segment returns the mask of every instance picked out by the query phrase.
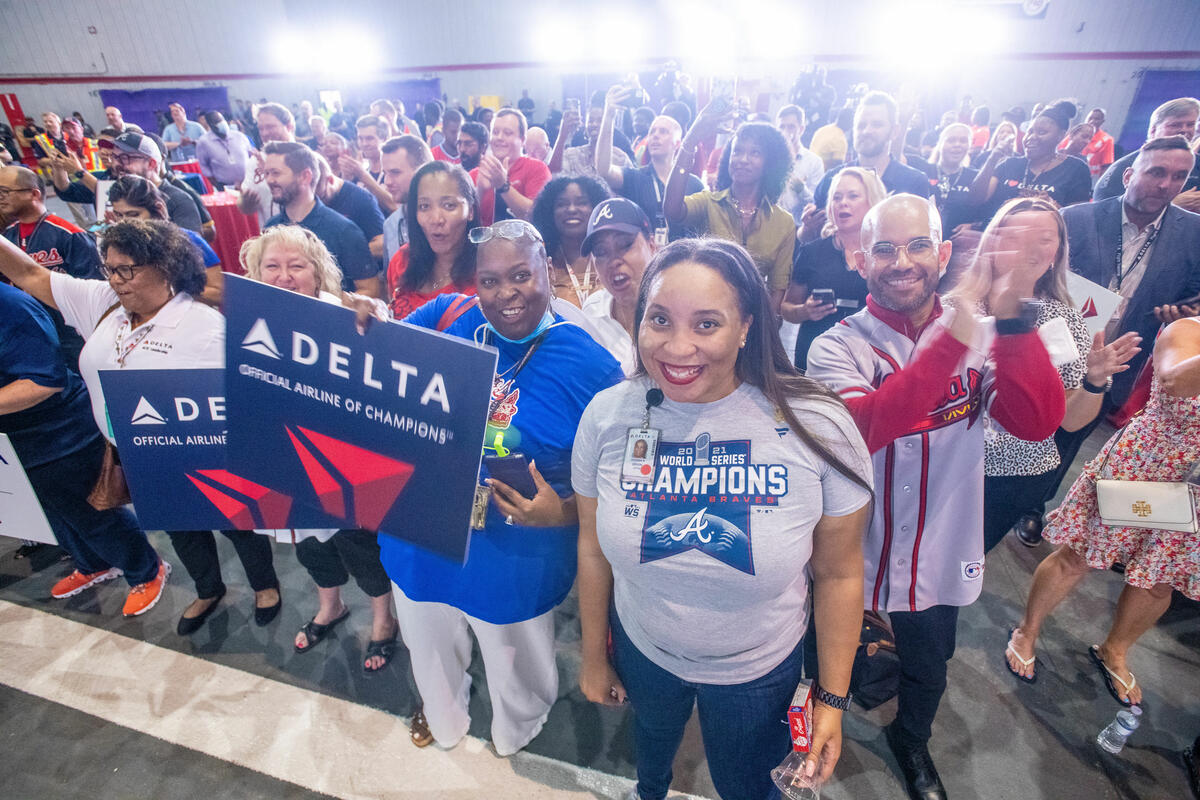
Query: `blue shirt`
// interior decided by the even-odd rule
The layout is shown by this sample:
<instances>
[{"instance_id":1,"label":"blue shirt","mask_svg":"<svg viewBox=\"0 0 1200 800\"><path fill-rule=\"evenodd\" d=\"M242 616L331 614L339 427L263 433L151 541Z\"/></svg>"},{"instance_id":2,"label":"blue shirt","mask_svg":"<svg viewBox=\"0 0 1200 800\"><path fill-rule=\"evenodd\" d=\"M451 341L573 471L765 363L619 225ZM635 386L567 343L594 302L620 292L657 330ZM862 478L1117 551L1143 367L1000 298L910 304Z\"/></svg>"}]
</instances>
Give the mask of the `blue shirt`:
<instances>
[{"instance_id":1,"label":"blue shirt","mask_svg":"<svg viewBox=\"0 0 1200 800\"><path fill-rule=\"evenodd\" d=\"M204 265L207 268L219 265L220 261L219 257L202 236L190 230L180 229L196 247L201 253Z\"/></svg>"},{"instance_id":2,"label":"blue shirt","mask_svg":"<svg viewBox=\"0 0 1200 800\"><path fill-rule=\"evenodd\" d=\"M927 177L923 172L901 163L893 156L887 167L879 177L889 194L909 193L921 197L928 197L930 193L930 185ZM814 202L818 209L825 209L832 179L842 168L850 166L860 166L856 159L846 162L827 171L814 192Z\"/></svg>"},{"instance_id":3,"label":"blue shirt","mask_svg":"<svg viewBox=\"0 0 1200 800\"><path fill-rule=\"evenodd\" d=\"M100 279L101 258L93 238L73 223L52 214L46 214L27 237L22 236L20 223L14 223L2 233L40 265L48 269L81 278ZM66 324L59 310L44 305L55 326L59 343L68 367L77 371L79 356L85 342L77 331ZM8 282L1 278L0 282Z\"/></svg>"},{"instance_id":4,"label":"blue shirt","mask_svg":"<svg viewBox=\"0 0 1200 800\"><path fill-rule=\"evenodd\" d=\"M372 257L364 234L354 223L316 199L313 208L303 220L295 221L288 218L285 210L266 221L266 228L284 224L297 224L313 232L325 245L334 257L343 274L343 287L352 292L355 288L354 281L375 277L380 271L380 267Z\"/></svg>"},{"instance_id":5,"label":"blue shirt","mask_svg":"<svg viewBox=\"0 0 1200 800\"><path fill-rule=\"evenodd\" d=\"M354 183L345 180L338 193L329 198L327 207L347 218L361 230L368 243L376 237L383 235L384 218L376 200L370 192Z\"/></svg>"},{"instance_id":6,"label":"blue shirt","mask_svg":"<svg viewBox=\"0 0 1200 800\"><path fill-rule=\"evenodd\" d=\"M21 290L6 284L0 284L0 387L24 379L43 387L62 390L25 410L0 415L0 432L8 435L23 466L27 469L45 464L81 450L100 435L90 417L90 399L78 374L66 368L52 320L39 302Z\"/></svg>"},{"instance_id":7,"label":"blue shirt","mask_svg":"<svg viewBox=\"0 0 1200 800\"><path fill-rule=\"evenodd\" d=\"M184 136L191 140L192 144L181 144L177 147L168 151L168 159L172 164L191 160L196 158L196 144L205 133L204 129L198 122L191 120L185 120L185 130L181 132L173 120L162 132L162 138L166 143L180 142Z\"/></svg>"},{"instance_id":8,"label":"blue shirt","mask_svg":"<svg viewBox=\"0 0 1200 800\"><path fill-rule=\"evenodd\" d=\"M576 569L577 525L550 528L509 526L493 503L489 504L485 529L472 534L466 564L459 565L388 535L379 535L380 559L389 577L414 601L445 603L487 623L508 624L531 619L550 610L563 600L573 583ZM594 395L624 378L619 364L581 328L567 323L549 329L539 347L513 381L489 422L488 445L499 430L512 450L526 455L560 496L570 496L571 452L579 420ZM441 295L408 316L404 322L434 330L446 308L460 295ZM486 320L477 306L459 317L445 332L469 340ZM510 373L531 346L501 342L491 337L499 351L498 374ZM481 484L488 471L481 469Z\"/></svg>"}]
</instances>

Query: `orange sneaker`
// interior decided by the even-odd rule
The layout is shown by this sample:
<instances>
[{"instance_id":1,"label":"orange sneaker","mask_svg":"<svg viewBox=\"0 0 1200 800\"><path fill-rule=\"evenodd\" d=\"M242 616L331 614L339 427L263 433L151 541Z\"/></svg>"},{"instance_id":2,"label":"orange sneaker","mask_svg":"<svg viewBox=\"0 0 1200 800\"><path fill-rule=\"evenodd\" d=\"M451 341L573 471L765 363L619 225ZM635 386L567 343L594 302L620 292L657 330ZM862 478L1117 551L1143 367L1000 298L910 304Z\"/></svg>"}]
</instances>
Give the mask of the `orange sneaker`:
<instances>
[{"instance_id":1,"label":"orange sneaker","mask_svg":"<svg viewBox=\"0 0 1200 800\"><path fill-rule=\"evenodd\" d=\"M157 575L151 580L131 588L123 609L123 615L128 616L137 616L149 611L158 601L161 597L171 570L170 563L160 559L160 565Z\"/></svg>"},{"instance_id":2,"label":"orange sneaker","mask_svg":"<svg viewBox=\"0 0 1200 800\"><path fill-rule=\"evenodd\" d=\"M77 570L57 582L51 589L52 598L61 599L76 595L84 590L100 583L120 577L124 573L119 569L110 567L110 569L87 574Z\"/></svg>"}]
</instances>

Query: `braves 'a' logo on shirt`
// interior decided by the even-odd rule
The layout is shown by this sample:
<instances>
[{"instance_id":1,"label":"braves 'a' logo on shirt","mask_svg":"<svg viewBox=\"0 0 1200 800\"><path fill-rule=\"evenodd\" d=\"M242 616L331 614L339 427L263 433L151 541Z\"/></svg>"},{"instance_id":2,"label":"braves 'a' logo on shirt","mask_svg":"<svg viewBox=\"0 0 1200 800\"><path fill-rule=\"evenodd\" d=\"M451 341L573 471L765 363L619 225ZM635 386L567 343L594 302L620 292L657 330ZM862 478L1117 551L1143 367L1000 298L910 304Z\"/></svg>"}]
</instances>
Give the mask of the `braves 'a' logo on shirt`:
<instances>
[{"instance_id":1,"label":"braves 'a' logo on shirt","mask_svg":"<svg viewBox=\"0 0 1200 800\"><path fill-rule=\"evenodd\" d=\"M781 464L753 464L750 441L712 441L703 433L695 442L661 442L658 449L653 484L622 483L627 500L646 502L641 547L641 563L648 563L693 550L698 550L734 568L751 575L755 574L752 545L752 511L755 507L776 506L787 491L787 467Z\"/></svg>"}]
</instances>

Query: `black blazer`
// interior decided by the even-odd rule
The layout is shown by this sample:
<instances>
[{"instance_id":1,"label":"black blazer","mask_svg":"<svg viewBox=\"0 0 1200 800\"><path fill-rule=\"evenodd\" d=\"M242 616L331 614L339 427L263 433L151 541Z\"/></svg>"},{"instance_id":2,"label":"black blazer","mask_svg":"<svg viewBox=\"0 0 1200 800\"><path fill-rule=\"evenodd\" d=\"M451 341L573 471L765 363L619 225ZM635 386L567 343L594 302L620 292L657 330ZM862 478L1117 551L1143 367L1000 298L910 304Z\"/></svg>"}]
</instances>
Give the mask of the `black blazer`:
<instances>
[{"instance_id":1,"label":"black blazer","mask_svg":"<svg viewBox=\"0 0 1200 800\"><path fill-rule=\"evenodd\" d=\"M1118 334L1135 331L1142 336L1141 352L1131 360L1129 369L1114 376L1111 401L1119 406L1126 400L1142 367L1152 352L1160 323L1153 314L1154 307L1174 303L1200 293L1200 216L1170 204L1166 211L1142 280L1126 308ZM1116 275L1118 240L1120 236L1123 195L1096 202L1073 205L1061 210L1068 232L1070 270L1106 288Z\"/></svg>"}]
</instances>

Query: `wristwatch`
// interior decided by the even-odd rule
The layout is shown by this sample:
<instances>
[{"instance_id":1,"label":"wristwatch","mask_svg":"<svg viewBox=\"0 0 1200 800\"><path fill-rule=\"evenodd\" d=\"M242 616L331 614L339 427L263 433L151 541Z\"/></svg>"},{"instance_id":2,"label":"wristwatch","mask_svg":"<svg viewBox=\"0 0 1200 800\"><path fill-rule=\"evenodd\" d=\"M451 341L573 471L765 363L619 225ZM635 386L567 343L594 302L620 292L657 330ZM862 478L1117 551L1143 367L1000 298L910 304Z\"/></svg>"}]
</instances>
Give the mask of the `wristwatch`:
<instances>
[{"instance_id":1,"label":"wristwatch","mask_svg":"<svg viewBox=\"0 0 1200 800\"><path fill-rule=\"evenodd\" d=\"M496 192L499 196L505 193L511 188L511 182L506 180L505 183L498 187L497 186Z\"/></svg>"},{"instance_id":2,"label":"wristwatch","mask_svg":"<svg viewBox=\"0 0 1200 800\"><path fill-rule=\"evenodd\" d=\"M1082 382L1082 387L1086 392L1094 394L1104 394L1111 390L1113 382L1112 376L1109 376L1103 385L1099 386L1095 386L1089 382L1085 376Z\"/></svg>"},{"instance_id":3,"label":"wristwatch","mask_svg":"<svg viewBox=\"0 0 1200 800\"><path fill-rule=\"evenodd\" d=\"M78 170L73 173L74 178L77 180L81 180L84 175L84 170Z\"/></svg>"},{"instance_id":4,"label":"wristwatch","mask_svg":"<svg viewBox=\"0 0 1200 800\"><path fill-rule=\"evenodd\" d=\"M844 711L849 709L853 694L849 693L844 697L832 694L818 684L815 686L814 699L833 708Z\"/></svg>"}]
</instances>

